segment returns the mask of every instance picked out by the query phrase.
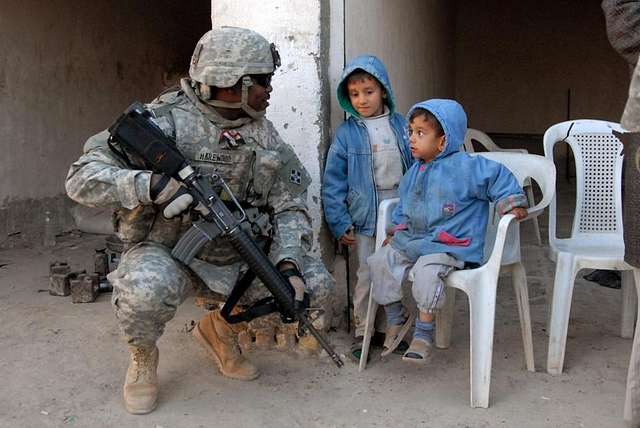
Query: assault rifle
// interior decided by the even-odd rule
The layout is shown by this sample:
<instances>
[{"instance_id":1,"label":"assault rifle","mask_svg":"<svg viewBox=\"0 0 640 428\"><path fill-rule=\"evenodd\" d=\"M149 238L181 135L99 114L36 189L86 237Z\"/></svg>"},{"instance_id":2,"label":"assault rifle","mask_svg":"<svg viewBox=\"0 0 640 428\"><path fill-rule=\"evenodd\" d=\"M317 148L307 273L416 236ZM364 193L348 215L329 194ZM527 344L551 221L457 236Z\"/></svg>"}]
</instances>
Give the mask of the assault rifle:
<instances>
[{"instance_id":1,"label":"assault rifle","mask_svg":"<svg viewBox=\"0 0 640 428\"><path fill-rule=\"evenodd\" d=\"M151 114L140 102L134 102L109 129L109 145L127 159L125 151L140 157L151 171L171 177L183 183L193 199L201 218L180 238L172 251L172 256L187 266L205 243L220 236L228 241L251 269L234 287L221 312L224 318L230 323L245 321L276 311L280 312L283 323L298 321L301 331L308 330L318 341L338 367L343 367L343 362L327 341L313 326L307 315L308 296L294 289L285 276L270 261L263 251L244 229L246 218L244 210L222 178L216 174L206 176L193 169L177 148L175 141L166 135L151 118ZM272 297L260 300L243 313L231 315L232 309L251 284L256 275L270 292ZM220 196L223 192L228 195L236 213L232 212Z\"/></svg>"}]
</instances>

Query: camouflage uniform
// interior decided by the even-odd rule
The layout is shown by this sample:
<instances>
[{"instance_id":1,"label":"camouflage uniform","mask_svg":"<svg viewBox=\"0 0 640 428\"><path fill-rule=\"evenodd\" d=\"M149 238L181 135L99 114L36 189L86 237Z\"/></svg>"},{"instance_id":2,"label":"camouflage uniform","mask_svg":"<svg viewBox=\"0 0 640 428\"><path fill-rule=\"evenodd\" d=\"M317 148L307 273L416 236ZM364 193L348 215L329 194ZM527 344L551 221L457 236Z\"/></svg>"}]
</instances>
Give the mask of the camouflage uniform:
<instances>
[{"instance_id":1,"label":"camouflage uniform","mask_svg":"<svg viewBox=\"0 0 640 428\"><path fill-rule=\"evenodd\" d=\"M612 46L627 62L632 71L628 97L621 120L622 127L627 131L633 133L640 133L640 1L620 0L603 0L602 4L607 26L607 34ZM637 135L627 134L630 141L626 141L624 150L625 158L623 185L623 218L626 250L625 255L625 260L636 267L638 258L638 244L637 239L628 239L635 238L640 233L636 219L638 200L638 195L640 191L640 183L632 179L640 173L640 150L637 143ZM628 371L624 409L624 418L629 426L640 427L640 328L636 328Z\"/></svg>"},{"instance_id":2,"label":"camouflage uniform","mask_svg":"<svg viewBox=\"0 0 640 428\"><path fill-rule=\"evenodd\" d=\"M230 121L224 118L198 96L195 81L183 78L180 90L162 95L147 106L162 130L176 140L178 148L194 167L204 174L217 173L225 179L253 220L253 233L256 238L271 238L269 257L274 264L285 260L294 263L304 275L312 306L325 309L325 314L314 323L319 329L327 329L331 320L331 302L334 280L320 261L308 255L313 241L311 223L306 204L306 191L310 178L291 147L283 141L271 122L259 115ZM114 229L127 248L116 271L108 276L114 287L112 301L119 321L129 344L139 346L153 345L163 333L165 323L173 318L178 305L183 302L189 287L199 278L214 291L226 296L247 267L233 248L220 238L206 244L187 268L171 257L170 250L192 222L189 215L166 220L162 213L162 208L152 204L150 193L150 171L131 169L107 145L108 132L104 131L90 138L85 145L83 155L71 167L66 180L67 193L75 201L88 206L114 206ZM256 280L245 302L267 295L266 289ZM220 138L229 130L237 132L241 138ZM200 54L197 47L194 57Z\"/></svg>"},{"instance_id":3,"label":"camouflage uniform","mask_svg":"<svg viewBox=\"0 0 640 428\"><path fill-rule=\"evenodd\" d=\"M628 97L621 121L621 125L629 132L640 132L640 61L636 66L632 76ZM639 168L640 164L637 153L633 160L636 167Z\"/></svg>"}]
</instances>

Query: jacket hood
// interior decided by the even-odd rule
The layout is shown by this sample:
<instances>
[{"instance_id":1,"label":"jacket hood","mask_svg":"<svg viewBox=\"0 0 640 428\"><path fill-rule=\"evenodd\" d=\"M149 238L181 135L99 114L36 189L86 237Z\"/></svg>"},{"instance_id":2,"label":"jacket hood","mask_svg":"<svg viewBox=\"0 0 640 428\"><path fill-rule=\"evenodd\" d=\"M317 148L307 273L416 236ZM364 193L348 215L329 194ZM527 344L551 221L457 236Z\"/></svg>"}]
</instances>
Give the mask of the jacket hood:
<instances>
[{"instance_id":1,"label":"jacket hood","mask_svg":"<svg viewBox=\"0 0 640 428\"><path fill-rule=\"evenodd\" d=\"M446 139L444 150L434 159L438 159L459 151L464 142L464 138L467 130L467 117L465 111L459 103L453 100L447 99L432 99L417 103L410 109L406 117L408 122L412 112L418 108L426 109L433 114L440 123L444 131Z\"/></svg>"},{"instance_id":2,"label":"jacket hood","mask_svg":"<svg viewBox=\"0 0 640 428\"><path fill-rule=\"evenodd\" d=\"M387 96L384 100L392 115L395 111L395 98L391 86L386 68L381 60L375 56L371 55L360 55L349 62L345 67L342 73L339 84L337 88L337 98L341 107L347 112L356 117L361 117L352 106L348 96L346 87L347 85L346 78L355 70L360 69L374 76L386 91Z\"/></svg>"}]
</instances>

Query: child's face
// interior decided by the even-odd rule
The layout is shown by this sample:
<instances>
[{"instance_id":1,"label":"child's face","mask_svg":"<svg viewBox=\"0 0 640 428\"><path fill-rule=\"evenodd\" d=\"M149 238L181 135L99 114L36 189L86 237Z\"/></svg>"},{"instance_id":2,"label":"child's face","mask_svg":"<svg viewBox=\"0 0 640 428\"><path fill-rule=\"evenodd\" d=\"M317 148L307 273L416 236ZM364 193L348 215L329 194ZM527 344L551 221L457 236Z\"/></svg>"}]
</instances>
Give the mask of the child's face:
<instances>
[{"instance_id":1,"label":"child's face","mask_svg":"<svg viewBox=\"0 0 640 428\"><path fill-rule=\"evenodd\" d=\"M378 81L374 78L370 77L364 77L348 81L347 85L347 89L350 101L355 110L363 117L372 117L380 115L384 112L384 108L383 97L385 93Z\"/></svg>"},{"instance_id":2,"label":"child's face","mask_svg":"<svg viewBox=\"0 0 640 428\"><path fill-rule=\"evenodd\" d=\"M445 135L437 136L437 129L422 115L418 115L409 122L410 148L412 154L414 158L419 159L425 162L431 162L438 154L442 152L445 146Z\"/></svg>"}]
</instances>

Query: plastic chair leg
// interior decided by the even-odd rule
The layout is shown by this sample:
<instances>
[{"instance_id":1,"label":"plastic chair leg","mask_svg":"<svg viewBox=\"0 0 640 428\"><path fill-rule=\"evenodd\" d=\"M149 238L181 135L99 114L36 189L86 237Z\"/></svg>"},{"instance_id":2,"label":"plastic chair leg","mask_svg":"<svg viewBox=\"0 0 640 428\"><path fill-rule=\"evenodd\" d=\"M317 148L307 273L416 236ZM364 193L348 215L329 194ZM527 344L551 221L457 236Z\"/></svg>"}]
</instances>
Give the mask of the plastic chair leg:
<instances>
[{"instance_id":1,"label":"plastic chair leg","mask_svg":"<svg viewBox=\"0 0 640 428\"><path fill-rule=\"evenodd\" d=\"M553 299L554 287L554 281L546 281L545 288L545 299L546 315L547 313L546 319L546 323L545 334L548 338L551 328L551 319Z\"/></svg>"},{"instance_id":2,"label":"plastic chair leg","mask_svg":"<svg viewBox=\"0 0 640 428\"><path fill-rule=\"evenodd\" d=\"M456 289L451 287L445 287L445 293L446 299L445 304L441 310L436 315L436 325L435 344L438 349L447 349L450 345L451 333L453 321L455 304Z\"/></svg>"},{"instance_id":3,"label":"plastic chair leg","mask_svg":"<svg viewBox=\"0 0 640 428\"><path fill-rule=\"evenodd\" d=\"M531 372L535 372L534 356L533 349L532 331L526 273L524 267L521 262L510 265L512 276L512 280L518 306L519 316L524 350L525 362L527 370Z\"/></svg>"},{"instance_id":4,"label":"plastic chair leg","mask_svg":"<svg viewBox=\"0 0 640 428\"><path fill-rule=\"evenodd\" d=\"M471 407L478 407L487 408L489 404L489 397L491 374L493 341L495 318L496 290L496 279L491 286L489 281L481 280L483 287L478 287L469 295L470 313L470 347L471 395L470 399Z\"/></svg>"},{"instance_id":5,"label":"plastic chair leg","mask_svg":"<svg viewBox=\"0 0 640 428\"><path fill-rule=\"evenodd\" d=\"M547 372L554 375L561 374L563 369L566 342L572 297L577 267L575 257L569 253L559 252L557 256L556 270L554 282L553 297L550 320L549 340L547 364Z\"/></svg>"},{"instance_id":6,"label":"plastic chair leg","mask_svg":"<svg viewBox=\"0 0 640 428\"><path fill-rule=\"evenodd\" d=\"M622 294L621 333L621 338L633 338L636 318L637 306L638 302L637 300L636 289L634 283L634 270L621 271L622 281Z\"/></svg>"},{"instance_id":7,"label":"plastic chair leg","mask_svg":"<svg viewBox=\"0 0 640 428\"><path fill-rule=\"evenodd\" d=\"M624 412L624 421L636 423L640 417L640 412L638 408L640 405L640 325L636 325L635 333L630 361L628 371L625 397ZM637 295L640 295L640 269L633 269L632 273L634 280ZM640 307L638 307L637 322L640 322Z\"/></svg>"},{"instance_id":8,"label":"plastic chair leg","mask_svg":"<svg viewBox=\"0 0 640 428\"><path fill-rule=\"evenodd\" d=\"M365 329L363 339L361 355L359 363L359 372L362 372L366 367L372 334L374 329L375 319L378 307L377 302L373 298L373 293L370 289L369 295L369 299L367 312L365 324Z\"/></svg>"},{"instance_id":9,"label":"plastic chair leg","mask_svg":"<svg viewBox=\"0 0 640 428\"><path fill-rule=\"evenodd\" d=\"M540 229L538 221L538 217L532 217L532 221L534 228L538 245L542 247L542 240L540 232ZM535 205L535 201L532 186L525 186L525 189L527 196L528 201L531 206Z\"/></svg>"}]
</instances>

